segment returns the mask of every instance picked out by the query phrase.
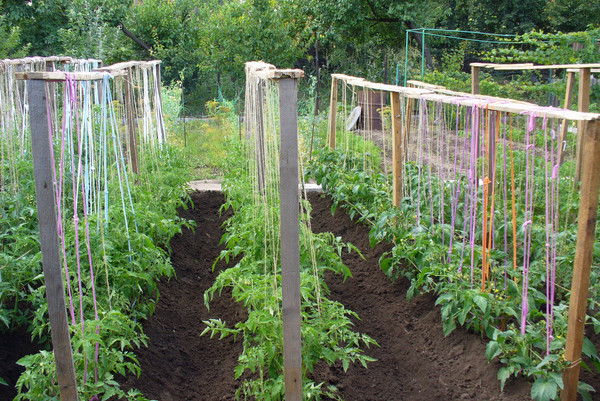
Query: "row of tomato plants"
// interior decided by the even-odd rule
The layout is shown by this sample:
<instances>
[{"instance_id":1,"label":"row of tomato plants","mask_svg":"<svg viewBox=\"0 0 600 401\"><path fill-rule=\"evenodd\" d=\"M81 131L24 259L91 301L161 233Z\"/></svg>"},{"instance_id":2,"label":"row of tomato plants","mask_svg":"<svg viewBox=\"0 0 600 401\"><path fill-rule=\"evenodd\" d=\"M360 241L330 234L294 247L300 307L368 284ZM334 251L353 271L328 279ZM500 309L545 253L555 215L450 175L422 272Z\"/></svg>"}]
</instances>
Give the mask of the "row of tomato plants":
<instances>
[{"instance_id":1,"label":"row of tomato plants","mask_svg":"<svg viewBox=\"0 0 600 401\"><path fill-rule=\"evenodd\" d=\"M560 255L557 265L557 296L554 309L553 337L550 347L551 352L546 355L546 317L543 311L547 302L545 291L545 226L543 221L533 219L531 269L528 297L529 310L525 335L520 332L522 270L504 269L505 262L510 255L496 248L491 251L491 269L488 290L481 291L481 268L470 271L471 253L475 259L474 264L481 267L482 247L476 244L472 254L468 242L463 246L461 229L455 229L454 246L450 254L448 245L451 227L440 222L440 209L429 214L429 208L440 203L442 185L416 164L406 163L404 184L423 192L411 191L396 208L392 206L391 187L391 176L365 170L365 158L375 160L374 165L379 165L380 156L367 154L375 149L371 146L367 152L334 150L317 146L317 156L305 171L308 176L314 178L333 199L334 208L340 206L346 209L352 218L371 226L370 237L372 245L380 241L391 241L394 245L392 250L380 258L381 269L391 278L404 277L412 282L407 294L409 299L422 292L433 291L437 296L436 304L440 307L444 333L448 336L459 324L488 338L486 353L489 360L498 359L504 365L497 374L502 387L511 376L525 375L533 381L531 397L539 401L555 399L563 384L561 372L566 365L564 354L569 292L577 229L575 222L568 224L558 235ZM597 335L600 331L600 312L597 308L600 297L600 282L598 270L594 269L590 294L590 311L588 323ZM585 338L584 353L594 367L583 363L584 368L600 370L600 359L592 342ZM575 211L578 200L576 193L568 199L561 199L561 216ZM457 209L456 227L463 227L465 216L460 214L465 200L461 195ZM586 401L594 389L588 384L580 382L579 391ZM594 265L599 265L600 248L596 247ZM447 196L451 191L452 183L444 183ZM482 233L480 224L476 236L481 243ZM415 216L423 210L419 223L415 224ZM497 222L502 221L501 211L496 210ZM496 230L503 233L502 223L497 223ZM459 185L466 186L466 179L458 179ZM446 214L443 221L450 222L452 217ZM505 239L498 236L496 243L502 243ZM518 257L523 258L521 246ZM459 193L466 194L464 186Z\"/></svg>"},{"instance_id":2,"label":"row of tomato plants","mask_svg":"<svg viewBox=\"0 0 600 401\"><path fill-rule=\"evenodd\" d=\"M92 283L88 261L88 253L84 246L80 248L82 295L77 289L75 237L75 224L79 225L80 236L85 232L84 219L76 220L72 210L63 209L67 264L70 268L70 281L73 287L72 301L76 309L77 322L70 325L74 361L80 399L106 400L112 397L145 400L144 396L137 390L123 391L115 379L115 375L139 374L140 366L132 350L148 341L139 322L152 314L158 295L157 285L160 280L171 277L174 273L168 255L168 242L185 225L190 226L194 223L178 217L177 208L186 206L189 200L186 187L191 175L189 163L179 150L167 146L161 151L144 157L147 162L139 177L128 177L132 183L131 192L137 231L130 220L128 232L120 201L116 198L111 200L108 210L109 220L99 222L97 215L89 215L91 257L95 272L94 280L99 319L95 320L92 293ZM45 400L58 399L58 388L54 356L51 350L47 305L42 271L33 169L30 153L15 159L18 166L18 188L12 190L5 182L0 190L0 333L25 328L40 345L42 351L24 357L17 362L26 369L17 382L18 395L15 400ZM108 193L119 194L119 183L116 175L109 184ZM65 195L65 205L72 204L73 192ZM79 318L79 304L83 305L83 323ZM95 361L96 346L99 350Z\"/></svg>"},{"instance_id":3,"label":"row of tomato plants","mask_svg":"<svg viewBox=\"0 0 600 401\"><path fill-rule=\"evenodd\" d=\"M223 209L233 209L233 216L226 221L222 243L226 245L219 258L235 264L220 273L214 284L205 294L205 302L208 308L214 296L225 288L231 288L233 299L248 309L248 319L232 324L216 319L207 320L203 334L221 337L231 336L244 342L234 376L242 382L236 396L259 400L284 400L284 386L283 367L281 267L277 261L279 257L279 206L278 195L271 196L269 202L257 201L268 197L253 193L251 171L243 143L235 141L230 146L225 169L227 173L223 184L226 200ZM312 379L315 366L321 360L330 365L340 364L345 371L351 363L360 363L364 366L374 359L364 354L363 349L377 343L369 336L353 331L351 319L357 316L340 303L326 298L329 291L324 279L326 270L351 278L350 270L342 263L340 254L345 251L359 252L354 247L329 233L315 234L309 229L310 204L302 199L300 230L300 267L302 342L302 366L304 399L341 399L335 387L317 383ZM276 195L277 183L270 182L264 190Z\"/></svg>"}]
</instances>

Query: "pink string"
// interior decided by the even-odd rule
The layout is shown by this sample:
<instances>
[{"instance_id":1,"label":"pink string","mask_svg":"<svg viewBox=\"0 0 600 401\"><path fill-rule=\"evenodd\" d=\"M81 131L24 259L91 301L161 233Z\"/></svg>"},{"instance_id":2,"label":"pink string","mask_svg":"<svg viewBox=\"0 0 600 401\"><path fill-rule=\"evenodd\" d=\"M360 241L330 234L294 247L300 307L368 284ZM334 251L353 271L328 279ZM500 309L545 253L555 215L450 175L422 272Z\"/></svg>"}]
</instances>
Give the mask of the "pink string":
<instances>
[{"instance_id":1,"label":"pink string","mask_svg":"<svg viewBox=\"0 0 600 401\"><path fill-rule=\"evenodd\" d=\"M63 115L61 146L61 154L59 170L60 178L57 183L56 162L53 151L52 153L53 179L55 186L55 193L57 208L57 227L61 245L66 278L69 302L69 308L72 324L75 325L76 323L74 312L74 308L73 299L66 253L66 249L64 229L62 223L62 188L64 168L64 154L66 123L66 115ZM50 143L52 143L51 120L51 116L49 102L46 102L48 121Z\"/></svg>"},{"instance_id":2,"label":"pink string","mask_svg":"<svg viewBox=\"0 0 600 401\"><path fill-rule=\"evenodd\" d=\"M524 335L526 329L528 310L528 296L529 276L531 241L531 220L533 216L533 197L534 181L535 159L535 136L533 145L531 142L531 135L535 128L536 121L535 112L531 110L528 114L526 157L526 164L525 217L526 221L523 226L524 230L524 245L523 268L522 308L521 309L521 334Z\"/></svg>"}]
</instances>

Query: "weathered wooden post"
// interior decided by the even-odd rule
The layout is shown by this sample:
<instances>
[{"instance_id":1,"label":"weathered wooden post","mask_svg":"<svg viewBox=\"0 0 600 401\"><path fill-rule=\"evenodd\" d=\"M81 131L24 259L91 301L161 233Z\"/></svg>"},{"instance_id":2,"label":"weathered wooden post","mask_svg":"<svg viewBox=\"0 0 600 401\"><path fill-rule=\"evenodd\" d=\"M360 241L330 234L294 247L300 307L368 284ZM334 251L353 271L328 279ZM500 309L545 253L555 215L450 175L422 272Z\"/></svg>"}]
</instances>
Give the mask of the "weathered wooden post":
<instances>
[{"instance_id":1,"label":"weathered wooden post","mask_svg":"<svg viewBox=\"0 0 600 401\"><path fill-rule=\"evenodd\" d=\"M479 94L480 92L480 72L481 66L477 64L473 63L471 65L472 93L473 94Z\"/></svg>"},{"instance_id":2,"label":"weathered wooden post","mask_svg":"<svg viewBox=\"0 0 600 401\"><path fill-rule=\"evenodd\" d=\"M572 100L574 84L575 71L567 71L567 77L564 106L563 105L564 110L569 108ZM559 165L562 164L564 156L564 147L566 143L566 137L568 129L568 120L564 119L563 118L561 126L558 153Z\"/></svg>"},{"instance_id":3,"label":"weathered wooden post","mask_svg":"<svg viewBox=\"0 0 600 401\"><path fill-rule=\"evenodd\" d=\"M330 104L329 127L329 139L328 144L331 149L335 149L336 145L336 140L337 106L338 78L332 77L331 93L330 98Z\"/></svg>"},{"instance_id":4,"label":"weathered wooden post","mask_svg":"<svg viewBox=\"0 0 600 401\"><path fill-rule=\"evenodd\" d=\"M47 98L45 80L28 80L28 89L30 108L30 119L32 148L41 250L52 342L56 363L56 369L61 401L78 401L78 396L65 300L63 279L59 251L59 242L56 209L56 196L54 188L52 144L46 104Z\"/></svg>"},{"instance_id":5,"label":"weathered wooden post","mask_svg":"<svg viewBox=\"0 0 600 401\"><path fill-rule=\"evenodd\" d=\"M587 67L582 67L579 71L579 80L578 103L578 112L589 112L590 96L591 68ZM583 149L583 137L586 130L587 121L579 121L577 127L577 132L576 163L575 181L579 182L581 178L583 159L582 161Z\"/></svg>"},{"instance_id":6,"label":"weathered wooden post","mask_svg":"<svg viewBox=\"0 0 600 401\"><path fill-rule=\"evenodd\" d=\"M280 190L281 216L280 223L282 266L282 304L283 326L284 362L285 401L302 401L302 366L301 343L301 316L300 311L301 303L299 257L299 199L298 192L299 178L298 155L297 89L297 77L303 76L302 70L295 73L283 75L279 80L280 148Z\"/></svg>"},{"instance_id":7,"label":"weathered wooden post","mask_svg":"<svg viewBox=\"0 0 600 401\"><path fill-rule=\"evenodd\" d=\"M139 175L139 163L137 147L137 136L134 111L133 86L131 67L126 69L126 75L124 76L125 92L125 108L127 123L127 127L129 139L129 153L132 171L137 175Z\"/></svg>"},{"instance_id":8,"label":"weathered wooden post","mask_svg":"<svg viewBox=\"0 0 600 401\"><path fill-rule=\"evenodd\" d=\"M403 146L402 139L402 116L401 111L400 96L398 92L391 92L391 103L392 125L392 166L393 188L393 206L399 206L402 198L402 150Z\"/></svg>"},{"instance_id":9,"label":"weathered wooden post","mask_svg":"<svg viewBox=\"0 0 600 401\"><path fill-rule=\"evenodd\" d=\"M568 328L565 352L565 357L569 364L563 374L564 388L561 394L561 401L576 401L583 344L585 323L591 268L595 238L595 232L598 209L600 178L597 169L600 164L600 120L587 121L586 130L582 136L583 161L581 183L577 240L569 309Z\"/></svg>"}]
</instances>

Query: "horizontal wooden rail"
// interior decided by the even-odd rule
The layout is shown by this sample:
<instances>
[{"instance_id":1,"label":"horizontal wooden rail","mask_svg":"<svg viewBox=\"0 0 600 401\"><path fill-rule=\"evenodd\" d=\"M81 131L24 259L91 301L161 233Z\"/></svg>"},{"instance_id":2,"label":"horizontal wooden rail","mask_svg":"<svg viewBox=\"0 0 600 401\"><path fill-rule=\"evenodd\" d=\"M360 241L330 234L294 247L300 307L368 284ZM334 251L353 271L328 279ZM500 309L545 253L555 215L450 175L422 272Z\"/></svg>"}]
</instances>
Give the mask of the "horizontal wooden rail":
<instances>
[{"instance_id":1,"label":"horizontal wooden rail","mask_svg":"<svg viewBox=\"0 0 600 401\"><path fill-rule=\"evenodd\" d=\"M435 90L419 88L411 88L400 86L370 82L363 79L349 76L342 74L332 74L332 78L345 81L348 85L389 92L396 92L408 98L421 99L455 105L472 106L476 106L495 111L508 112L518 114L522 114L533 113L537 117L557 118L575 121L588 121L600 119L600 114L594 113L586 113L551 107L544 107L529 103L525 103L503 98L494 98L458 92L451 94L444 94L440 93Z\"/></svg>"}]
</instances>

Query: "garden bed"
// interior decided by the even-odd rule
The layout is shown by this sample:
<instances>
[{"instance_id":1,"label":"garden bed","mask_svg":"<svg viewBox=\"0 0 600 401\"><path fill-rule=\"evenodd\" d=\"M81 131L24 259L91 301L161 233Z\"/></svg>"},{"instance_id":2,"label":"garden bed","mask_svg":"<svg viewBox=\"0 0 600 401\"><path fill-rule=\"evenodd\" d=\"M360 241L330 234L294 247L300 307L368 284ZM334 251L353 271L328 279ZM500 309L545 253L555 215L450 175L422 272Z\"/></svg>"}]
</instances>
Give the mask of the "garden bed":
<instances>
[{"instance_id":1,"label":"garden bed","mask_svg":"<svg viewBox=\"0 0 600 401\"><path fill-rule=\"evenodd\" d=\"M378 266L378 258L388 247L380 245L373 249L369 248L368 229L352 222L345 212L339 209L331 216L331 200L318 194L309 196L313 207L313 231L331 231L356 245L364 255L365 261L356 253L344 254L344 261L350 268L354 277L343 282L339 276L331 275L328 280L332 298L340 301L359 314L361 320L356 322L356 330L371 335L381 346L367 350L367 354L379 360L370 364L368 369L352 365L345 374L341 366L330 368L320 363L315 371L315 380L338 386L341 396L347 400L383 400L464 399L529 400L530 385L524 380L510 381L501 395L496 365L488 363L485 357L485 342L476 335L458 329L445 339L438 310L434 305L435 298L429 295L419 296L410 303L406 301L407 282L391 283ZM218 192L192 193L195 207L182 212L182 217L195 220L198 224L194 231L186 229L172 240L172 260L178 278L159 285L160 295L154 316L144 325L145 333L150 337L149 348L136 351L142 367L141 378L127 378L126 384L140 389L146 396L164 401L175 400L234 400L236 384L232 374L241 348L241 341L234 342L230 337L220 341L199 335L204 328L203 319L221 318L231 325L244 317L245 310L234 303L227 292L212 301L208 312L202 302L204 290L212 285L218 272L223 267L220 263L213 274L212 265L220 251L221 224L226 216L219 217L218 210L224 199Z\"/></svg>"}]
</instances>

